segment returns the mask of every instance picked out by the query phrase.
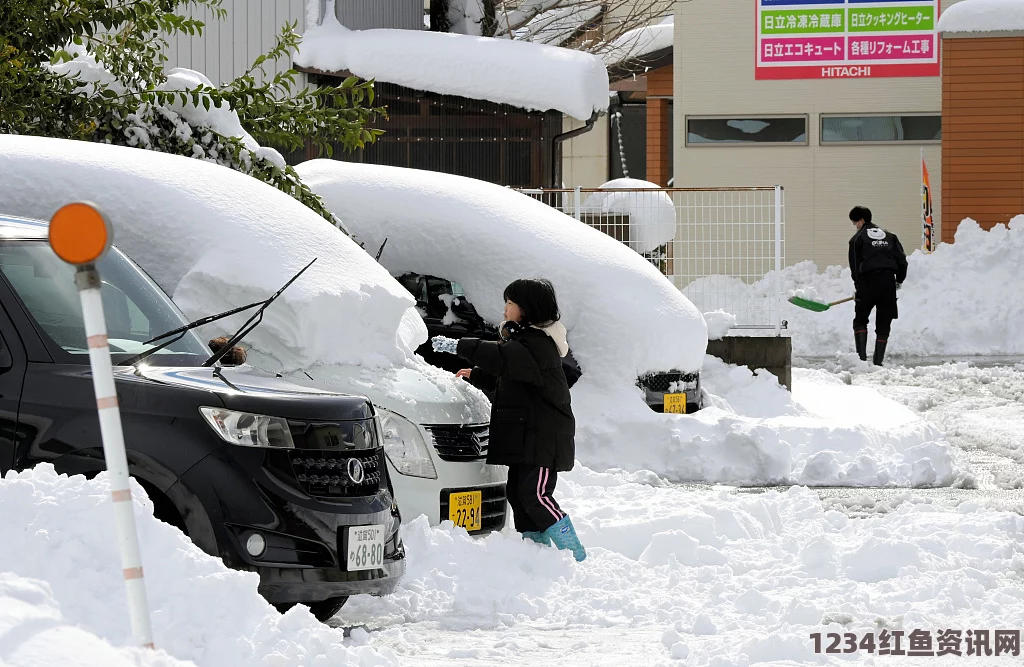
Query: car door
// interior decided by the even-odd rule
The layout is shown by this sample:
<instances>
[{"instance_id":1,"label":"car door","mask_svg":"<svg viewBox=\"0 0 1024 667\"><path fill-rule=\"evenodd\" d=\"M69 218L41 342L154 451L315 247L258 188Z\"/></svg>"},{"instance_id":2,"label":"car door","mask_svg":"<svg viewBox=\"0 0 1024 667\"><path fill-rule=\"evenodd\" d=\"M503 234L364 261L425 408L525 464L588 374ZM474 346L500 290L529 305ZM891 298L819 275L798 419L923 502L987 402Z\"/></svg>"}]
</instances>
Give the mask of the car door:
<instances>
[{"instance_id":1,"label":"car door","mask_svg":"<svg viewBox=\"0 0 1024 667\"><path fill-rule=\"evenodd\" d=\"M32 435L19 428L19 410L27 364L25 351L20 338L4 308L0 306L0 477L15 466L15 456L20 446L24 446L26 441L31 439Z\"/></svg>"}]
</instances>

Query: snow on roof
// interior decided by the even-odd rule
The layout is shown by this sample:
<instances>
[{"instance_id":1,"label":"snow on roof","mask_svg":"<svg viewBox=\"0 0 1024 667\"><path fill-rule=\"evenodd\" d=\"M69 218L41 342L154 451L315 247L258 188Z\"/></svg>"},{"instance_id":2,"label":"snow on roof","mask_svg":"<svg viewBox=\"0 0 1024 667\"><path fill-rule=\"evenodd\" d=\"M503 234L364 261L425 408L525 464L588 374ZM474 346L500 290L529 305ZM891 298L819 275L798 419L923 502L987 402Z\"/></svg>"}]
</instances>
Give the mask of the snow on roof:
<instances>
[{"instance_id":1,"label":"snow on roof","mask_svg":"<svg viewBox=\"0 0 1024 667\"><path fill-rule=\"evenodd\" d=\"M672 48L674 44L674 16L668 16L658 23L630 30L617 37L602 54L603 61L610 66L644 58L664 49Z\"/></svg>"},{"instance_id":2,"label":"snow on roof","mask_svg":"<svg viewBox=\"0 0 1024 667\"><path fill-rule=\"evenodd\" d=\"M587 53L553 46L503 39L424 31L384 29L350 30L339 23L329 9L322 24L307 29L294 61L297 65L324 71L348 71L358 76L425 91L490 101L540 111L557 110L581 120L589 119L593 113L606 110L608 105L608 73L600 58Z\"/></svg>"},{"instance_id":3,"label":"snow on roof","mask_svg":"<svg viewBox=\"0 0 1024 667\"><path fill-rule=\"evenodd\" d=\"M461 283L469 299L485 319L493 323L502 321L503 290L513 279L543 276L553 281L574 355L588 375L633 387L638 374L673 369L692 371L700 369L707 343L706 328L700 313L653 265L618 241L526 195L483 181L433 172L319 159L296 166L302 178L370 249L389 239L380 261L396 276L406 271L439 276Z\"/></svg>"},{"instance_id":4,"label":"snow on roof","mask_svg":"<svg viewBox=\"0 0 1024 667\"><path fill-rule=\"evenodd\" d=\"M198 311L174 293L185 275L199 264L209 280L207 291L217 292L199 307L218 305L220 310L268 297L314 257L318 261L267 310L265 320L246 341L277 359L285 369L299 369L316 362L363 365L400 364L427 334L415 312L413 299L381 266L335 227L288 195L253 178L209 162L147 150L45 138L3 135L0 142L0 211L48 220L59 207L76 199L95 202L115 227L114 242L150 273L192 318L212 313Z\"/></svg>"},{"instance_id":5,"label":"snow on roof","mask_svg":"<svg viewBox=\"0 0 1024 667\"><path fill-rule=\"evenodd\" d=\"M648 253L669 242L675 237L677 225L675 206L670 196L659 188L658 184L636 179L622 178L613 180L601 185L599 189L612 191L592 193L582 204L583 213L623 214L629 216L629 236L628 240L630 247L638 252ZM644 189L658 190L651 192L635 192Z\"/></svg>"},{"instance_id":6,"label":"snow on roof","mask_svg":"<svg viewBox=\"0 0 1024 667\"><path fill-rule=\"evenodd\" d=\"M0 542L0 636L5 638L3 664L13 667L32 665L64 665L118 667L244 667L265 663L269 655L277 665L311 664L310 655L324 665L398 665L392 653L350 643L341 628L334 629L317 621L302 604L283 615L258 594L259 574L228 569L220 558L204 553L176 528L154 517L153 504L143 489L132 478L132 496L146 576L146 592L152 613L157 650L138 649L131 635L114 516L110 509L109 473L102 472L93 480L81 475L58 475L48 462L22 472L7 472L0 480Z\"/></svg>"},{"instance_id":7,"label":"snow on roof","mask_svg":"<svg viewBox=\"0 0 1024 667\"><path fill-rule=\"evenodd\" d=\"M940 33L993 32L1024 31L1024 0L963 0L942 11L937 28Z\"/></svg>"}]
</instances>

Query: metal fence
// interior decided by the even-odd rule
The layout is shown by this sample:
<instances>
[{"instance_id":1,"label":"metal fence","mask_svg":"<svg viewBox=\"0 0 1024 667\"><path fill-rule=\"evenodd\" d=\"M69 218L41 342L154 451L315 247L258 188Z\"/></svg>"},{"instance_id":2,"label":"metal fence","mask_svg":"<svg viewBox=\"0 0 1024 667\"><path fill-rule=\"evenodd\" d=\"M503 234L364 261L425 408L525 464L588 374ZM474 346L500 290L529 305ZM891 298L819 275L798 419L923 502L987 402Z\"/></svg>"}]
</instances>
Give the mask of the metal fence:
<instances>
[{"instance_id":1,"label":"metal fence","mask_svg":"<svg viewBox=\"0 0 1024 667\"><path fill-rule=\"evenodd\" d=\"M717 188L609 189L525 189L519 190L605 233L628 246L646 258L676 285L702 313L724 311L737 318L731 329L772 330L779 336L783 328L781 270L785 263L784 190L778 187Z\"/></svg>"}]
</instances>

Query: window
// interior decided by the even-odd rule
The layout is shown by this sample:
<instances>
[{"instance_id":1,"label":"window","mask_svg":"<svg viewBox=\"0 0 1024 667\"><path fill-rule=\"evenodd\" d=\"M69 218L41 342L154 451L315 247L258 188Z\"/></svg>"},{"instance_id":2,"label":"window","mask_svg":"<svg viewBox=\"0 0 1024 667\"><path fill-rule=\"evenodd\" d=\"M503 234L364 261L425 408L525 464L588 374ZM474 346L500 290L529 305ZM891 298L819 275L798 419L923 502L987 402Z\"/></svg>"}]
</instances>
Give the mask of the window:
<instances>
[{"instance_id":1,"label":"window","mask_svg":"<svg viewBox=\"0 0 1024 667\"><path fill-rule=\"evenodd\" d=\"M74 268L57 258L45 241L12 241L0 244L0 270L41 330L68 358L69 363L88 363L88 349L79 296L74 280ZM116 249L111 249L98 265L102 279L101 291L113 364L118 364L156 345L145 342L154 336L187 324L187 320L155 283ZM151 356L153 363L169 366L199 366L211 352L191 330L174 343Z\"/></svg>"},{"instance_id":2,"label":"window","mask_svg":"<svg viewBox=\"0 0 1024 667\"><path fill-rule=\"evenodd\" d=\"M939 143L941 139L941 114L915 114L907 115L821 115L821 143L889 143L894 142Z\"/></svg>"},{"instance_id":3,"label":"window","mask_svg":"<svg viewBox=\"0 0 1024 667\"><path fill-rule=\"evenodd\" d=\"M714 145L718 144L753 145L779 144L794 145L807 145L808 115L797 116L768 116L746 117L742 116L706 117L686 117L686 145Z\"/></svg>"}]
</instances>

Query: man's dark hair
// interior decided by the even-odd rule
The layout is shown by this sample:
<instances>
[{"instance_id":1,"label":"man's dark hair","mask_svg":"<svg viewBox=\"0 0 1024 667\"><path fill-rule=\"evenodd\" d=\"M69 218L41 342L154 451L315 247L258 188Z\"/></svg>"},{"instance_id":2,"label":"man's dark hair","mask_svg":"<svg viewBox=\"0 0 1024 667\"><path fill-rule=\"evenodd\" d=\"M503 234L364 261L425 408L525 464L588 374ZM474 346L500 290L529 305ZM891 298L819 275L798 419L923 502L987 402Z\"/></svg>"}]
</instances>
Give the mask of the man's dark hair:
<instances>
[{"instance_id":1,"label":"man's dark hair","mask_svg":"<svg viewBox=\"0 0 1024 667\"><path fill-rule=\"evenodd\" d=\"M849 217L852 222L856 222L862 220L866 223L870 224L872 221L872 214L869 208L860 206L856 206L849 212Z\"/></svg>"},{"instance_id":2,"label":"man's dark hair","mask_svg":"<svg viewBox=\"0 0 1024 667\"><path fill-rule=\"evenodd\" d=\"M518 279L509 284L504 291L503 298L516 304L522 312L522 325L527 326L545 324L559 320L560 314L554 288L548 280L540 279Z\"/></svg>"}]
</instances>

